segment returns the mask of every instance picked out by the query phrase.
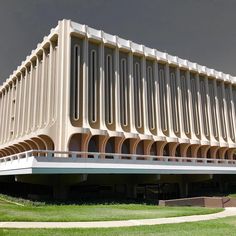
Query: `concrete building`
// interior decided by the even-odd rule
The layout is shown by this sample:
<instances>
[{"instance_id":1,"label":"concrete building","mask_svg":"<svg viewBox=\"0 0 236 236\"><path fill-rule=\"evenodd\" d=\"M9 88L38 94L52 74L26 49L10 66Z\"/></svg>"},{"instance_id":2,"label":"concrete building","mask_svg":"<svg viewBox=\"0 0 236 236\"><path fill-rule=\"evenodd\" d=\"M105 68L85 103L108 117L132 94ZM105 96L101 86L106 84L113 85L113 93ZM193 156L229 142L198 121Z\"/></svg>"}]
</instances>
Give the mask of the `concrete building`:
<instances>
[{"instance_id":1,"label":"concrete building","mask_svg":"<svg viewBox=\"0 0 236 236\"><path fill-rule=\"evenodd\" d=\"M68 20L62 20L25 60L13 73L0 88L0 176L14 176L17 181L58 185L58 179L66 185L88 181L88 175L95 176L117 174L118 182L127 175L135 176L140 175L140 183L153 183L169 181L169 174L175 175L174 180L180 183L185 178L182 174L192 175L197 173L196 178L191 177L193 182L202 179L211 179L213 174L236 174L236 159L235 155L236 145L236 77L197 64L121 38ZM50 173L53 178L47 178Z\"/></svg>"}]
</instances>

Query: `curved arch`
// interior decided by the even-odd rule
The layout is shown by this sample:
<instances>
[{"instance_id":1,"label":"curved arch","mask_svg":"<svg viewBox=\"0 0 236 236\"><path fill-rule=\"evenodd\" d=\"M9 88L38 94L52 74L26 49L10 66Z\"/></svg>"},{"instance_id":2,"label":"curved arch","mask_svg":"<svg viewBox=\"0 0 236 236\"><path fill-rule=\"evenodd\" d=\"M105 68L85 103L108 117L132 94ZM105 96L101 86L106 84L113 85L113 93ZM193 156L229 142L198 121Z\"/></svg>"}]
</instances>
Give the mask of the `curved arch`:
<instances>
[{"instance_id":1,"label":"curved arch","mask_svg":"<svg viewBox=\"0 0 236 236\"><path fill-rule=\"evenodd\" d=\"M141 139L131 138L126 138L128 139L124 139L122 143L121 149L121 153L130 154L136 154L136 149L138 144L140 140Z\"/></svg>"},{"instance_id":2,"label":"curved arch","mask_svg":"<svg viewBox=\"0 0 236 236\"><path fill-rule=\"evenodd\" d=\"M176 152L177 146L180 144L176 142L170 142L169 145L169 156L173 156L172 157L176 156Z\"/></svg>"},{"instance_id":3,"label":"curved arch","mask_svg":"<svg viewBox=\"0 0 236 236\"><path fill-rule=\"evenodd\" d=\"M217 149L218 151L219 147L217 146L213 146L211 147L210 147L207 153L207 158L214 158L212 159L216 158Z\"/></svg>"},{"instance_id":4,"label":"curved arch","mask_svg":"<svg viewBox=\"0 0 236 236\"><path fill-rule=\"evenodd\" d=\"M169 149L170 151L169 147L169 143L167 143L163 148L163 156L170 156Z\"/></svg>"},{"instance_id":5,"label":"curved arch","mask_svg":"<svg viewBox=\"0 0 236 236\"><path fill-rule=\"evenodd\" d=\"M188 157L195 157L196 159L198 151L198 150L200 147L200 145L198 144L193 144L189 146L187 152Z\"/></svg>"},{"instance_id":6,"label":"curved arch","mask_svg":"<svg viewBox=\"0 0 236 236\"><path fill-rule=\"evenodd\" d=\"M8 151L7 153L4 149L1 149L1 153L3 153L3 156L7 156L8 155Z\"/></svg>"},{"instance_id":7,"label":"curved arch","mask_svg":"<svg viewBox=\"0 0 236 236\"><path fill-rule=\"evenodd\" d=\"M99 152L100 148L99 143L99 135L95 135L93 136L89 139L88 146L88 152Z\"/></svg>"},{"instance_id":8,"label":"curved arch","mask_svg":"<svg viewBox=\"0 0 236 236\"><path fill-rule=\"evenodd\" d=\"M15 154L15 152L13 148L11 147L13 146L7 146L9 147L5 147L5 148L10 154L11 155Z\"/></svg>"},{"instance_id":9,"label":"curved arch","mask_svg":"<svg viewBox=\"0 0 236 236\"><path fill-rule=\"evenodd\" d=\"M83 138L81 133L75 133L77 134L73 134L70 138L68 142L68 150L70 151L74 151L78 152L82 150L82 142Z\"/></svg>"},{"instance_id":10,"label":"curved arch","mask_svg":"<svg viewBox=\"0 0 236 236\"><path fill-rule=\"evenodd\" d=\"M144 143L145 145L144 140L140 140L136 147L136 148L135 152L136 150L136 154L143 155L145 154L145 148Z\"/></svg>"},{"instance_id":11,"label":"curved arch","mask_svg":"<svg viewBox=\"0 0 236 236\"><path fill-rule=\"evenodd\" d=\"M204 145L202 146L198 149L197 156L199 158L206 158L207 157L207 153L210 148L210 146L208 145Z\"/></svg>"},{"instance_id":12,"label":"curved arch","mask_svg":"<svg viewBox=\"0 0 236 236\"><path fill-rule=\"evenodd\" d=\"M13 154L14 154L18 153L18 149L13 145L9 147L13 150Z\"/></svg>"},{"instance_id":13,"label":"curved arch","mask_svg":"<svg viewBox=\"0 0 236 236\"><path fill-rule=\"evenodd\" d=\"M1 150L3 151L7 154L5 156L11 155L11 154L7 148L5 148Z\"/></svg>"},{"instance_id":14,"label":"curved arch","mask_svg":"<svg viewBox=\"0 0 236 236\"><path fill-rule=\"evenodd\" d=\"M177 157L181 157L181 152L180 145L177 145L175 151L175 156Z\"/></svg>"},{"instance_id":15,"label":"curved arch","mask_svg":"<svg viewBox=\"0 0 236 236\"><path fill-rule=\"evenodd\" d=\"M27 140L27 141L32 144L30 145L32 146L37 150L41 149L40 148L38 144L38 143L31 139Z\"/></svg>"},{"instance_id":16,"label":"curved arch","mask_svg":"<svg viewBox=\"0 0 236 236\"><path fill-rule=\"evenodd\" d=\"M49 150L54 150L54 143L52 139L48 136L44 135L39 135L39 139L40 137L45 143L46 149Z\"/></svg>"},{"instance_id":17,"label":"curved arch","mask_svg":"<svg viewBox=\"0 0 236 236\"><path fill-rule=\"evenodd\" d=\"M127 138L129 139L125 139L122 143L121 152L123 154L130 154L131 152L131 141L130 143L131 139Z\"/></svg>"},{"instance_id":18,"label":"curved arch","mask_svg":"<svg viewBox=\"0 0 236 236\"><path fill-rule=\"evenodd\" d=\"M159 155L157 153L157 142L156 142L152 143L152 144L150 148L150 155L155 156Z\"/></svg>"},{"instance_id":19,"label":"curved arch","mask_svg":"<svg viewBox=\"0 0 236 236\"><path fill-rule=\"evenodd\" d=\"M235 157L236 149L234 148L229 148L227 151L227 157L226 155L227 159L231 160L235 160L236 158Z\"/></svg>"},{"instance_id":20,"label":"curved arch","mask_svg":"<svg viewBox=\"0 0 236 236\"><path fill-rule=\"evenodd\" d=\"M106 142L105 149L105 153L116 153L116 137L110 137Z\"/></svg>"},{"instance_id":21,"label":"curved arch","mask_svg":"<svg viewBox=\"0 0 236 236\"><path fill-rule=\"evenodd\" d=\"M148 139L145 139L141 140L138 142L137 143L135 151L136 154L146 155L150 155L150 150L153 143L153 141Z\"/></svg>"},{"instance_id":22,"label":"curved arch","mask_svg":"<svg viewBox=\"0 0 236 236\"><path fill-rule=\"evenodd\" d=\"M21 153L22 152L27 151L25 149L21 144L18 143L14 145L18 148L18 151L19 149Z\"/></svg>"},{"instance_id":23,"label":"curved arch","mask_svg":"<svg viewBox=\"0 0 236 236\"><path fill-rule=\"evenodd\" d=\"M16 144L13 145L15 149L15 151L16 149L18 154L19 152L20 154L21 150Z\"/></svg>"},{"instance_id":24,"label":"curved arch","mask_svg":"<svg viewBox=\"0 0 236 236\"><path fill-rule=\"evenodd\" d=\"M37 137L32 137L34 138L30 138L35 142L36 142L40 149L41 150L45 150L46 148L45 144L41 139Z\"/></svg>"},{"instance_id":25,"label":"curved arch","mask_svg":"<svg viewBox=\"0 0 236 236\"><path fill-rule=\"evenodd\" d=\"M29 146L30 145L24 142L20 142L19 144L23 146L25 150L26 151L31 150L31 147Z\"/></svg>"},{"instance_id":26,"label":"curved arch","mask_svg":"<svg viewBox=\"0 0 236 236\"><path fill-rule=\"evenodd\" d=\"M36 149L37 147L33 142L28 140L24 140L24 141L30 148L30 150Z\"/></svg>"},{"instance_id":27,"label":"curved arch","mask_svg":"<svg viewBox=\"0 0 236 236\"><path fill-rule=\"evenodd\" d=\"M164 156L164 148L167 143L166 141L158 141L156 142L157 152L157 156Z\"/></svg>"},{"instance_id":28,"label":"curved arch","mask_svg":"<svg viewBox=\"0 0 236 236\"><path fill-rule=\"evenodd\" d=\"M179 144L179 145L181 157L187 157L187 152L190 145L189 143L183 143Z\"/></svg>"},{"instance_id":29,"label":"curved arch","mask_svg":"<svg viewBox=\"0 0 236 236\"><path fill-rule=\"evenodd\" d=\"M228 148L226 147L221 147L223 148L219 148L218 151L218 158L223 159L225 159L226 155L227 157L227 152Z\"/></svg>"}]
</instances>

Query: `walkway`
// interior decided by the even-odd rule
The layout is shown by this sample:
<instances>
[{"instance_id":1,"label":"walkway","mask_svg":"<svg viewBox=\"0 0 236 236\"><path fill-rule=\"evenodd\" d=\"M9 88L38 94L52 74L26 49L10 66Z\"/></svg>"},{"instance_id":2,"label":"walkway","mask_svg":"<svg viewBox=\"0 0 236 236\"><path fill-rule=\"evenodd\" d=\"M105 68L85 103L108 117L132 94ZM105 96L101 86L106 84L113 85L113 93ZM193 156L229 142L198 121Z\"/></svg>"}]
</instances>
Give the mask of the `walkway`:
<instances>
[{"instance_id":1,"label":"walkway","mask_svg":"<svg viewBox=\"0 0 236 236\"><path fill-rule=\"evenodd\" d=\"M107 221L87 222L0 222L0 228L98 228L121 227L135 226L150 225L171 224L178 223L191 222L211 220L231 216L236 216L236 207L232 207L230 208L225 208L225 210L221 212L212 214L202 215L185 216L179 217L162 218L152 219L129 220L115 221Z\"/></svg>"}]
</instances>

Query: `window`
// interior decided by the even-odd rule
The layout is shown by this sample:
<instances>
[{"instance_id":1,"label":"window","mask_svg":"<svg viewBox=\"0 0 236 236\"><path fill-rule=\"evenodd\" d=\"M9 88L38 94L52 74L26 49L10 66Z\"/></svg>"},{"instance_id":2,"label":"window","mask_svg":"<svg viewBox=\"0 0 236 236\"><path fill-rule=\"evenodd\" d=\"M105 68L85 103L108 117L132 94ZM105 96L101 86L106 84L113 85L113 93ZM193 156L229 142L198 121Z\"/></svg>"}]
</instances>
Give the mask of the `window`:
<instances>
[{"instance_id":1,"label":"window","mask_svg":"<svg viewBox=\"0 0 236 236\"><path fill-rule=\"evenodd\" d=\"M221 82L217 82L217 96L219 108L220 116L220 120L222 136L225 140L227 138L226 131L225 116L225 112L223 98L222 84Z\"/></svg>"},{"instance_id":2,"label":"window","mask_svg":"<svg viewBox=\"0 0 236 236\"><path fill-rule=\"evenodd\" d=\"M187 135L191 134L190 133L189 114L189 110L188 105L189 101L188 96L188 91L187 84L186 73L183 71L181 71L180 76L181 94L182 105L183 115L184 130L186 134Z\"/></svg>"},{"instance_id":3,"label":"window","mask_svg":"<svg viewBox=\"0 0 236 236\"><path fill-rule=\"evenodd\" d=\"M108 124L112 124L113 122L113 98L112 100L113 92L113 68L112 59L112 55L108 54L106 57L105 62L105 90L106 98L105 96L106 110L106 121Z\"/></svg>"},{"instance_id":4,"label":"window","mask_svg":"<svg viewBox=\"0 0 236 236\"><path fill-rule=\"evenodd\" d=\"M142 126L142 111L143 113L142 104L142 86L141 75L140 64L139 62L135 62L134 65L134 90L135 108L135 119L137 127L137 128L141 128Z\"/></svg>"},{"instance_id":5,"label":"window","mask_svg":"<svg viewBox=\"0 0 236 236\"><path fill-rule=\"evenodd\" d=\"M73 115L75 120L78 120L80 118L79 115L79 101L80 83L80 47L77 43L74 47L74 53L73 51L74 56L73 61L73 97Z\"/></svg>"},{"instance_id":6,"label":"window","mask_svg":"<svg viewBox=\"0 0 236 236\"><path fill-rule=\"evenodd\" d=\"M161 120L161 124L163 132L168 130L167 111L167 91L165 78L164 65L159 65L159 94L160 104Z\"/></svg>"},{"instance_id":7,"label":"window","mask_svg":"<svg viewBox=\"0 0 236 236\"><path fill-rule=\"evenodd\" d=\"M175 68L170 68L170 81L171 99L171 105L173 121L173 129L175 133L178 133L179 131L179 120L178 103L178 97L176 81L176 73Z\"/></svg>"},{"instance_id":8,"label":"window","mask_svg":"<svg viewBox=\"0 0 236 236\"><path fill-rule=\"evenodd\" d=\"M206 89L205 80L204 78L200 78L200 89L201 103L202 113L203 129L204 133L206 137L209 137L209 122L208 118L207 103L207 98Z\"/></svg>"},{"instance_id":9,"label":"window","mask_svg":"<svg viewBox=\"0 0 236 236\"><path fill-rule=\"evenodd\" d=\"M218 134L217 119L216 107L215 96L214 81L211 79L209 79L208 82L209 89L210 105L211 112L212 118L212 124L213 134L215 138L218 138Z\"/></svg>"},{"instance_id":10,"label":"window","mask_svg":"<svg viewBox=\"0 0 236 236\"><path fill-rule=\"evenodd\" d=\"M90 87L89 89L91 90L90 97L91 105L90 103L91 114L92 122L96 122L97 120L97 106L96 102L97 94L97 55L95 50L91 50L90 57Z\"/></svg>"},{"instance_id":11,"label":"window","mask_svg":"<svg viewBox=\"0 0 236 236\"><path fill-rule=\"evenodd\" d=\"M153 73L153 69L152 62L147 62L147 87L148 109L149 126L150 130L154 130L156 128L155 121L155 115L156 111L155 106L155 85Z\"/></svg>"},{"instance_id":12,"label":"window","mask_svg":"<svg viewBox=\"0 0 236 236\"><path fill-rule=\"evenodd\" d=\"M190 78L190 86L191 90L192 104L193 120L194 126L194 130L196 135L200 135L199 118L198 101L197 92L196 83L196 79L195 75L192 75L191 73Z\"/></svg>"}]
</instances>

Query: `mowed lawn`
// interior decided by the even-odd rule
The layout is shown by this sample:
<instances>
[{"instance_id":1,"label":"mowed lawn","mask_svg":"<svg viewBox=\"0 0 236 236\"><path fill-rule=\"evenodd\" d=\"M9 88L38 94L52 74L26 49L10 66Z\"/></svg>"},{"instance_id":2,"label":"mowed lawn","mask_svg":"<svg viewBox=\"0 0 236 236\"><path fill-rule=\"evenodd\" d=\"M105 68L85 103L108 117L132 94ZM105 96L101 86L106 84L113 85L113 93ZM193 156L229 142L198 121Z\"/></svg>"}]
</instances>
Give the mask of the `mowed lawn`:
<instances>
[{"instance_id":1,"label":"mowed lawn","mask_svg":"<svg viewBox=\"0 0 236 236\"><path fill-rule=\"evenodd\" d=\"M61 221L65 222L74 221L100 221L117 220L142 219L168 217L205 214L213 213L221 211L223 209L212 209L197 207L159 207L155 205L135 204L110 204L80 205L40 205L38 206L27 204L24 206L20 206L6 202L0 200L0 221L45 221L43 222L51 221Z\"/></svg>"},{"instance_id":2,"label":"mowed lawn","mask_svg":"<svg viewBox=\"0 0 236 236\"><path fill-rule=\"evenodd\" d=\"M30 235L39 236L77 236L140 236L191 236L230 236L236 236L236 217L229 217L227 218L219 219L215 220L192 223L171 224L152 226L127 227L99 229L26 229L0 229L0 235L9 236L32 236Z\"/></svg>"}]
</instances>

